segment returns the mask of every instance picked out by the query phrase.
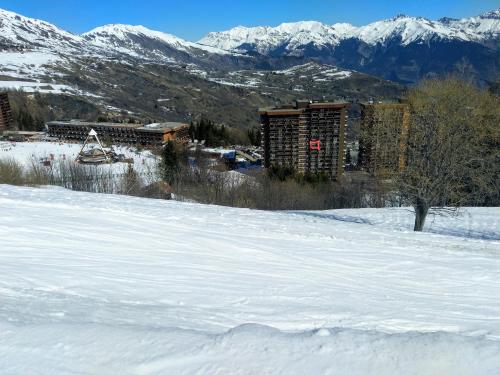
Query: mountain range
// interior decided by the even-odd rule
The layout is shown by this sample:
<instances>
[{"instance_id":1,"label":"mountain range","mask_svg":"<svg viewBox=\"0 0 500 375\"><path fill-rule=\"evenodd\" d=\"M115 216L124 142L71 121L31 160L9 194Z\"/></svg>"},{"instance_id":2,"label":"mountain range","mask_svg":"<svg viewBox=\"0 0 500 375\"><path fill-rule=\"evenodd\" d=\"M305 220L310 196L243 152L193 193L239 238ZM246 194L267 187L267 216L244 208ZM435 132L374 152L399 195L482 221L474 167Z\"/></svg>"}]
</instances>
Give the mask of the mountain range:
<instances>
[{"instance_id":1,"label":"mountain range","mask_svg":"<svg viewBox=\"0 0 500 375\"><path fill-rule=\"evenodd\" d=\"M445 18L435 21L420 17L412 17L402 14L390 19L375 22L365 26L357 27L347 23L340 23L329 25L314 21L308 21L282 24L276 27L259 27L249 28L240 26L224 32L212 32L198 42L227 50L249 50L250 46L259 53L268 54L283 46L287 53L293 54L302 47L311 44L319 48L338 45L344 40L355 39L370 45L385 44L397 41L403 45L408 45L415 42L423 43L432 40L453 40L484 43L490 40L497 39L500 35L500 9L475 17L460 19Z\"/></svg>"},{"instance_id":2,"label":"mountain range","mask_svg":"<svg viewBox=\"0 0 500 375\"><path fill-rule=\"evenodd\" d=\"M402 15L361 27L345 24L328 25L313 21L286 23L276 27L237 27L228 31L210 33L197 42L190 42L172 35L138 26L114 24L100 27L80 35L73 34L44 21L32 19L9 11L0 10L0 89L20 88L25 92L40 92L47 97L66 95L85 102L85 113L108 113L150 118L187 121L199 115L211 116L213 120L244 128L258 123L255 112L258 106L291 100L296 97L362 100L372 97L391 98L399 96L404 88L401 84L417 82L420 78L454 73L487 85L499 83L500 9L479 16L460 20L445 18L436 21ZM54 112L43 117L83 115L67 108L67 101L56 98L49 103ZM75 100L69 100L74 108ZM87 104L94 108L90 112Z\"/></svg>"},{"instance_id":3,"label":"mountain range","mask_svg":"<svg viewBox=\"0 0 500 375\"><path fill-rule=\"evenodd\" d=\"M472 79L495 82L499 79L500 9L474 17L461 19L444 18L434 21L424 18L401 15L360 27L345 23L329 25L313 21L282 24L276 27L237 27L227 31L210 33L199 41L199 43L231 51L275 57L291 57L314 60L324 63L329 63L375 75L401 82L417 82L420 78L448 73L457 73Z\"/></svg>"}]
</instances>

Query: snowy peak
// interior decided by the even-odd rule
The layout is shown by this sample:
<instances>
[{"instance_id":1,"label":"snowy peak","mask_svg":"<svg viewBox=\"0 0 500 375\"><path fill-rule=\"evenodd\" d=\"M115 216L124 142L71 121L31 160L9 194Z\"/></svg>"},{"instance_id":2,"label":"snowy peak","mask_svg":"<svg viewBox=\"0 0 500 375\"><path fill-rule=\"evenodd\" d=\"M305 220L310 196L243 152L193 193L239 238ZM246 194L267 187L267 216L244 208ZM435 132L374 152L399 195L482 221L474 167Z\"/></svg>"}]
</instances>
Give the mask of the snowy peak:
<instances>
[{"instance_id":1,"label":"snowy peak","mask_svg":"<svg viewBox=\"0 0 500 375\"><path fill-rule=\"evenodd\" d=\"M64 55L76 55L88 54L100 56L113 56L117 54L131 56L136 58L169 61L174 61L179 54L203 56L207 54L222 55L230 55L228 51L187 41L167 33L151 30L143 26L137 26L116 24L101 26L82 35L76 35L61 29L54 25L47 22L22 16L13 12L0 9L0 50L42 51Z\"/></svg>"},{"instance_id":2,"label":"snowy peak","mask_svg":"<svg viewBox=\"0 0 500 375\"><path fill-rule=\"evenodd\" d=\"M464 31L470 36L470 40L477 41L496 39L500 38L500 7L499 9L474 17L466 18L458 20L453 20L448 24L452 27Z\"/></svg>"},{"instance_id":3,"label":"snowy peak","mask_svg":"<svg viewBox=\"0 0 500 375\"><path fill-rule=\"evenodd\" d=\"M211 47L201 45L181 39L173 35L149 29L141 25L110 24L96 28L82 35L84 39L97 47L111 49L123 53L137 56L162 55L162 51L165 47L188 53L193 50L201 50L207 52L218 54L228 54L228 52Z\"/></svg>"},{"instance_id":4,"label":"snowy peak","mask_svg":"<svg viewBox=\"0 0 500 375\"><path fill-rule=\"evenodd\" d=\"M0 44L8 49L31 49L35 48L50 49L54 49L59 51L70 50L81 48L83 40L81 37L60 29L54 25L47 22L22 16L13 12L0 9Z\"/></svg>"},{"instance_id":5,"label":"snowy peak","mask_svg":"<svg viewBox=\"0 0 500 375\"><path fill-rule=\"evenodd\" d=\"M172 35L152 30L140 25L135 26L131 25L117 24L109 24L94 29L88 32L83 34L83 36L86 40L90 41L96 45L107 46L110 41L130 42L135 37L144 37L158 40L179 48L185 49L190 43Z\"/></svg>"},{"instance_id":6,"label":"snowy peak","mask_svg":"<svg viewBox=\"0 0 500 375\"><path fill-rule=\"evenodd\" d=\"M405 45L416 42L425 42L436 39L447 40L474 41L481 41L499 36L500 30L500 9L479 16L460 20L445 18L435 21L420 17L416 17L400 14L390 19L374 22L368 25L360 27L355 27L349 24L340 24L328 25L313 21L308 21L282 24L276 27L258 27L248 28L240 26L227 31L210 33L202 39L200 43L229 50L252 46L254 50L264 54L276 49L293 50L311 44L318 46L337 46L342 40L354 38L371 45L380 43L384 44L394 41Z\"/></svg>"},{"instance_id":7,"label":"snowy peak","mask_svg":"<svg viewBox=\"0 0 500 375\"><path fill-rule=\"evenodd\" d=\"M467 34L459 30L451 29L437 21L433 21L419 17L413 17L400 15L392 19L375 22L363 27L358 28L351 37L355 37L369 44L385 43L391 40L400 41L402 45L407 45L413 42L422 41L426 41L437 38L444 39L452 39L467 40Z\"/></svg>"},{"instance_id":8,"label":"snowy peak","mask_svg":"<svg viewBox=\"0 0 500 375\"><path fill-rule=\"evenodd\" d=\"M312 43L317 46L334 45L339 43L341 37L356 29L351 25L346 23L338 24L331 26L315 21L303 21L292 23L283 23L276 27L270 27L264 26L248 28L248 27L239 26L224 32L214 32L210 33L199 41L199 43L227 50L233 50L244 45L254 45L259 53L267 54L271 49L285 44L289 50Z\"/></svg>"}]
</instances>

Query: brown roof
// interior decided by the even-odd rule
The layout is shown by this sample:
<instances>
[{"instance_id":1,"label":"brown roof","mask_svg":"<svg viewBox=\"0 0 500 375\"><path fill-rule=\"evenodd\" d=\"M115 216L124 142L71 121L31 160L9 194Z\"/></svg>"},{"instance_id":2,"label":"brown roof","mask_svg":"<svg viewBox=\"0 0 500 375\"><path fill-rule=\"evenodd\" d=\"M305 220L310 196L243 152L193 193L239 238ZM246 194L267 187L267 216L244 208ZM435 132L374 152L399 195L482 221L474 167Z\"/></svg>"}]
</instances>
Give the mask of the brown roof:
<instances>
[{"instance_id":1,"label":"brown roof","mask_svg":"<svg viewBox=\"0 0 500 375\"><path fill-rule=\"evenodd\" d=\"M91 122L76 120L70 121L54 121L46 123L49 126L72 126L77 127L100 128L104 127L115 128L123 128L136 130L144 132L167 133L173 131L179 130L186 127L190 127L187 124L178 122L167 122L155 124L150 124L146 125L142 124L111 123L105 122Z\"/></svg>"},{"instance_id":2,"label":"brown roof","mask_svg":"<svg viewBox=\"0 0 500 375\"><path fill-rule=\"evenodd\" d=\"M340 109L349 107L351 103L341 102L321 102L307 103L306 106L304 102L300 102L299 108L288 106L279 107L263 108L259 109L259 114L264 115L275 116L284 115L288 116L293 115L299 115L308 109L318 109L329 108Z\"/></svg>"}]
</instances>

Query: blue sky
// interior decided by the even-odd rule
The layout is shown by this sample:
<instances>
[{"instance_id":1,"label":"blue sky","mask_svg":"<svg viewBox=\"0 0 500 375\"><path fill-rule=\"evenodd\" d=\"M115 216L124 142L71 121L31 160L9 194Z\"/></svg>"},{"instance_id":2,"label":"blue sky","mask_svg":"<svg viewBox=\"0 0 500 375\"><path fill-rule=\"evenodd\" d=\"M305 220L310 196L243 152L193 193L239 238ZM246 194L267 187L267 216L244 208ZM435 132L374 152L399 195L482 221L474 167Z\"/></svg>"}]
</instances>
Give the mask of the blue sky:
<instances>
[{"instance_id":1,"label":"blue sky","mask_svg":"<svg viewBox=\"0 0 500 375\"><path fill-rule=\"evenodd\" d=\"M283 22L290 22L302 20L318 20L326 23L347 22L360 26L377 20L391 17L399 13L436 19L445 16L458 18L472 16L500 7L500 0L353 0L349 1L343 0L251 0L245 1L227 0L42 0L0 0L0 8L17 12L29 17L43 19L69 31L80 33L104 24L115 23L140 24L153 29L170 33L186 39L196 41L208 32L225 30L235 26L277 25Z\"/></svg>"}]
</instances>

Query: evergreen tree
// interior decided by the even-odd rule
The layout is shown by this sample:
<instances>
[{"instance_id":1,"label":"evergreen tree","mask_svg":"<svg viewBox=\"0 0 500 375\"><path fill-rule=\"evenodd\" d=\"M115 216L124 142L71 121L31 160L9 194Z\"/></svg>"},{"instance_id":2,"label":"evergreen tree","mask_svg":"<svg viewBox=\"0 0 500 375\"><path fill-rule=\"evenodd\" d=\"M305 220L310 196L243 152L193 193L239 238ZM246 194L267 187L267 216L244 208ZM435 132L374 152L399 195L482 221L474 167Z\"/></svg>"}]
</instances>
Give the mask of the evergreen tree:
<instances>
[{"instance_id":1,"label":"evergreen tree","mask_svg":"<svg viewBox=\"0 0 500 375\"><path fill-rule=\"evenodd\" d=\"M255 146L261 146L261 132L259 128L252 128L247 131L247 134L251 144Z\"/></svg>"},{"instance_id":2,"label":"evergreen tree","mask_svg":"<svg viewBox=\"0 0 500 375\"><path fill-rule=\"evenodd\" d=\"M346 150L345 163L346 165L350 165L352 161L351 155L351 151L349 147Z\"/></svg>"},{"instance_id":3,"label":"evergreen tree","mask_svg":"<svg viewBox=\"0 0 500 375\"><path fill-rule=\"evenodd\" d=\"M255 144L253 145L260 147L262 143L262 134L260 128L258 128L256 129Z\"/></svg>"},{"instance_id":4,"label":"evergreen tree","mask_svg":"<svg viewBox=\"0 0 500 375\"><path fill-rule=\"evenodd\" d=\"M163 180L172 185L177 179L180 167L177 153L175 145L172 141L168 141L164 147L162 155L161 172Z\"/></svg>"},{"instance_id":5,"label":"evergreen tree","mask_svg":"<svg viewBox=\"0 0 500 375\"><path fill-rule=\"evenodd\" d=\"M135 196L140 195L141 185L141 181L139 176L133 168L132 164L128 164L127 172L123 175L121 183L121 194L127 195L131 195Z\"/></svg>"},{"instance_id":6,"label":"evergreen tree","mask_svg":"<svg viewBox=\"0 0 500 375\"><path fill-rule=\"evenodd\" d=\"M30 131L35 129L35 123L33 118L30 113L22 109L20 109L17 117L17 121L20 130Z\"/></svg>"},{"instance_id":7,"label":"evergreen tree","mask_svg":"<svg viewBox=\"0 0 500 375\"><path fill-rule=\"evenodd\" d=\"M189 134L189 136L192 142L194 142L196 138L196 127L193 121L191 121L188 132Z\"/></svg>"}]
</instances>

